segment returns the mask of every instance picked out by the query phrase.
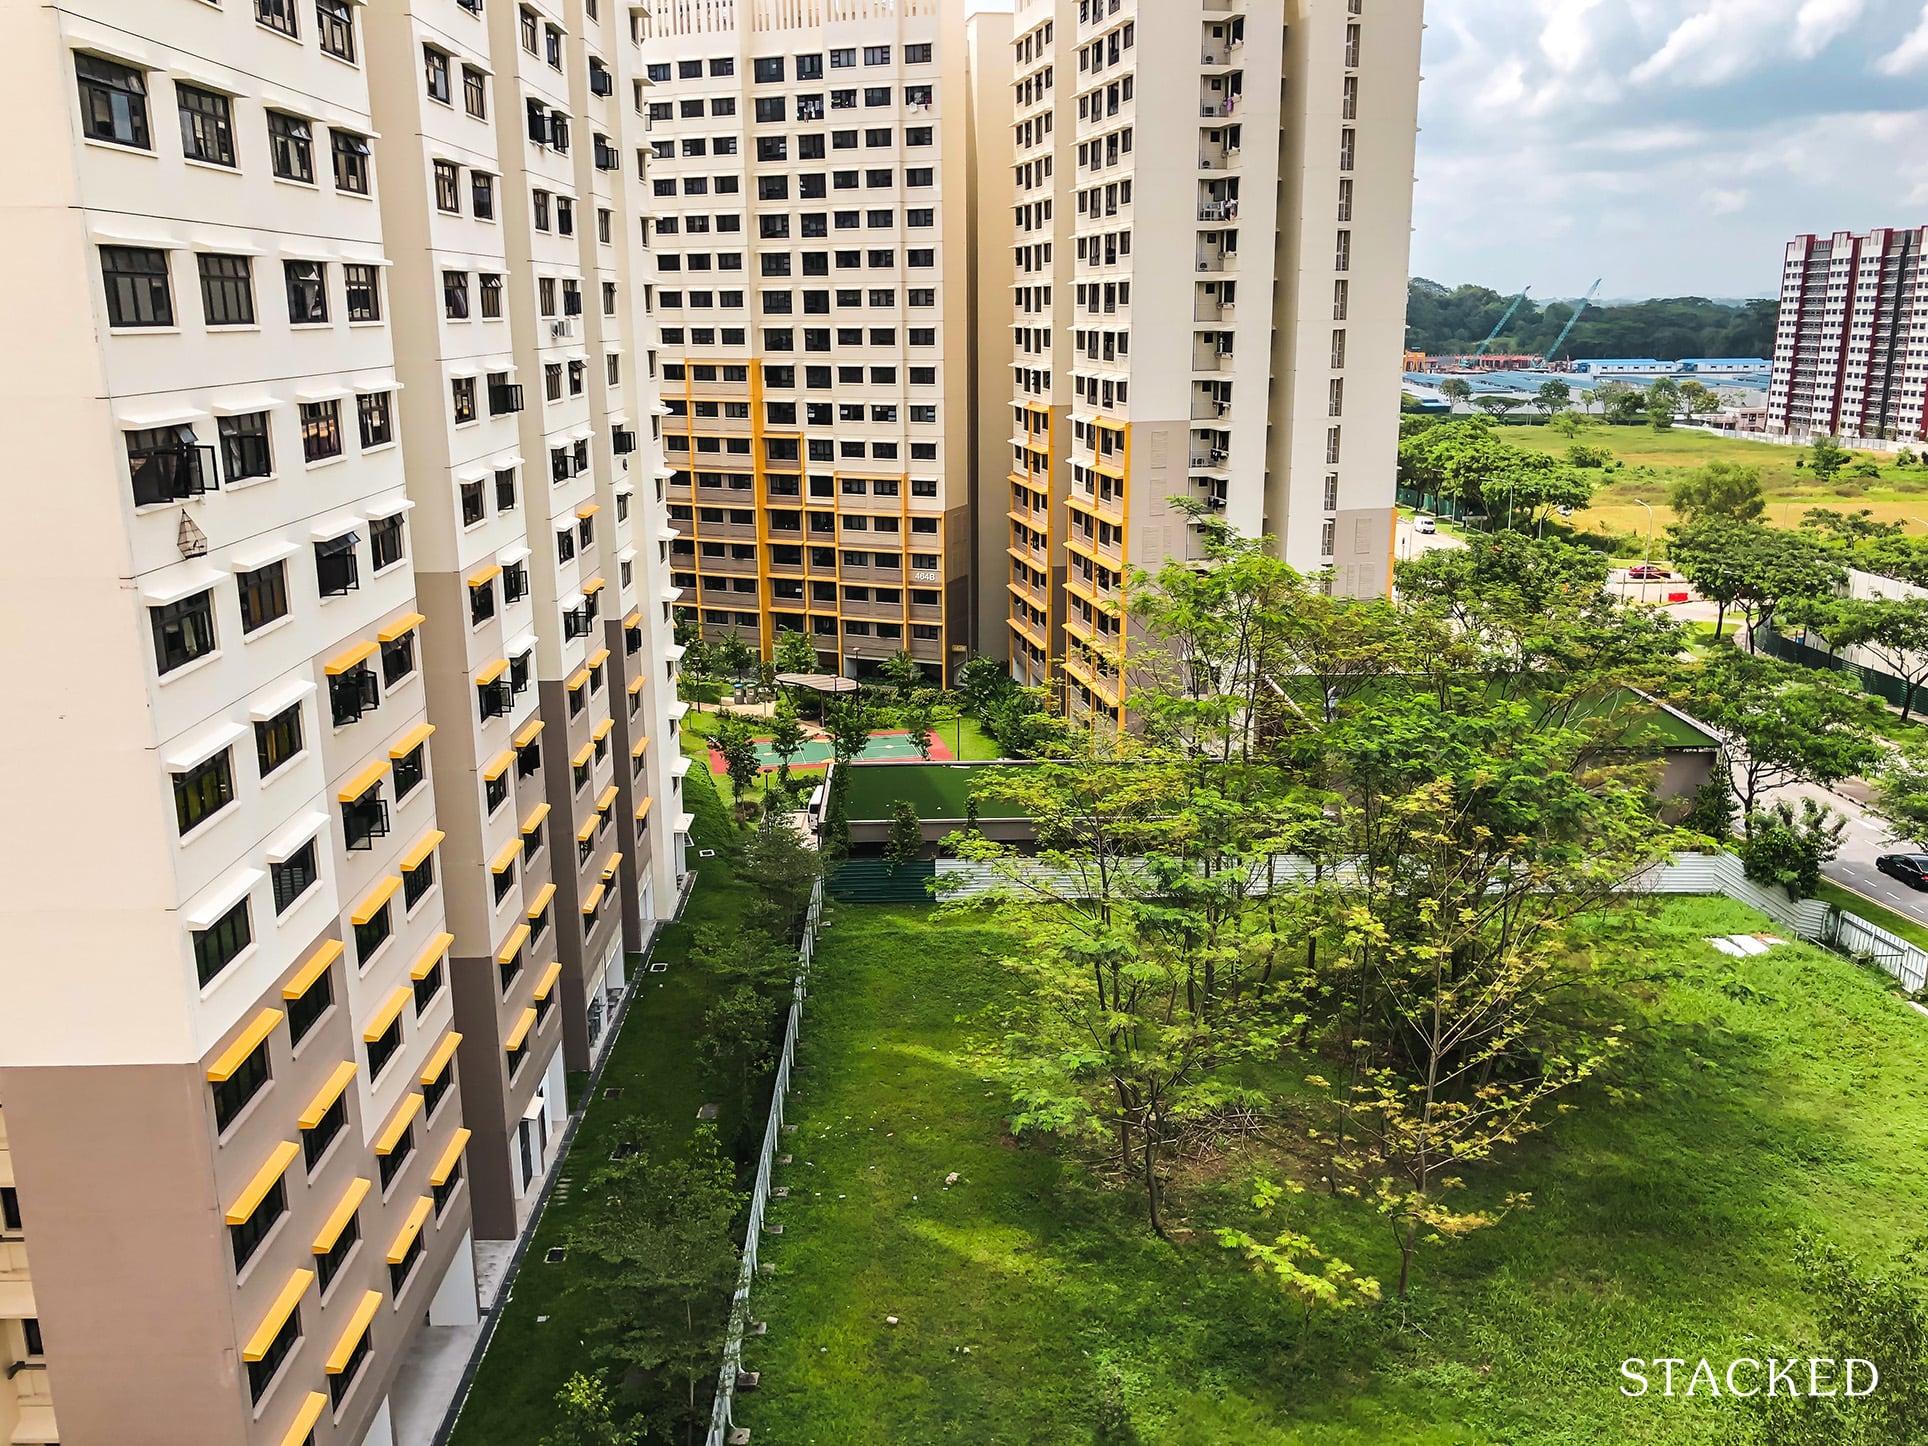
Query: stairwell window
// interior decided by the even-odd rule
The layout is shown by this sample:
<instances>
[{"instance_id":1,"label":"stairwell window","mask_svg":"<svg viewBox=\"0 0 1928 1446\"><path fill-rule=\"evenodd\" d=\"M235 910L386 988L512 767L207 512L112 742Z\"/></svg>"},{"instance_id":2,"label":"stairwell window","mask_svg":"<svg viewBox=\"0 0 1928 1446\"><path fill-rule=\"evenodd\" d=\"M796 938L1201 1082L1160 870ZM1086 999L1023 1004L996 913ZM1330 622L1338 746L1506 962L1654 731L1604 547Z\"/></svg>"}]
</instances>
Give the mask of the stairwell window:
<instances>
[{"instance_id":1,"label":"stairwell window","mask_svg":"<svg viewBox=\"0 0 1928 1446\"><path fill-rule=\"evenodd\" d=\"M1342 230L1337 233L1334 270L1345 271L1349 270L1351 235L1350 230Z\"/></svg>"}]
</instances>

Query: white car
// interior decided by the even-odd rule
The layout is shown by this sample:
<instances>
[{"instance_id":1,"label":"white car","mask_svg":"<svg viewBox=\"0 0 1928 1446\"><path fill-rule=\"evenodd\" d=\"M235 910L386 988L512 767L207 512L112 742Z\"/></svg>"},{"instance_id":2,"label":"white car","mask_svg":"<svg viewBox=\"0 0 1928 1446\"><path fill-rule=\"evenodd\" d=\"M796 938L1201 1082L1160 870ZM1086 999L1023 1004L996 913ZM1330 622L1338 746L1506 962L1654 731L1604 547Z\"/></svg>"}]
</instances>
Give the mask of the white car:
<instances>
[{"instance_id":1,"label":"white car","mask_svg":"<svg viewBox=\"0 0 1928 1446\"><path fill-rule=\"evenodd\" d=\"M1434 517L1424 514L1415 516L1413 526L1416 533L1429 535L1436 534L1437 529Z\"/></svg>"}]
</instances>

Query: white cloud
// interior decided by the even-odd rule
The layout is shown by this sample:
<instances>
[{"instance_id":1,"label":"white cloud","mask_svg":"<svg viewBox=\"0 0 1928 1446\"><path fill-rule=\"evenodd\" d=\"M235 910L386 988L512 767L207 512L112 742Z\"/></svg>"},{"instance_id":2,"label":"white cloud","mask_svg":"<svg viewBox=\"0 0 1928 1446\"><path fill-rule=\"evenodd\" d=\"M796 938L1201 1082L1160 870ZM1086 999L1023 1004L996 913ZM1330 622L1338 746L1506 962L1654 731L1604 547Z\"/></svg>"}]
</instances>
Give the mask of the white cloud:
<instances>
[{"instance_id":1,"label":"white cloud","mask_svg":"<svg viewBox=\"0 0 1928 1446\"><path fill-rule=\"evenodd\" d=\"M1812 60L1850 29L1866 9L1867 0L1702 0L1702 9L1678 22L1661 46L1634 68L1631 79L1640 84L1669 80L1691 86L1719 86L1781 59Z\"/></svg>"},{"instance_id":2,"label":"white cloud","mask_svg":"<svg viewBox=\"0 0 1928 1446\"><path fill-rule=\"evenodd\" d=\"M1732 214L1744 210L1749 200L1749 192L1743 189L1716 189L1704 191L1701 199L1712 215L1717 216Z\"/></svg>"},{"instance_id":3,"label":"white cloud","mask_svg":"<svg viewBox=\"0 0 1928 1446\"><path fill-rule=\"evenodd\" d=\"M1879 73L1890 76L1907 76L1928 67L1928 3L1924 3L1921 17L1915 29L1895 48L1877 60L1875 68Z\"/></svg>"}]
</instances>

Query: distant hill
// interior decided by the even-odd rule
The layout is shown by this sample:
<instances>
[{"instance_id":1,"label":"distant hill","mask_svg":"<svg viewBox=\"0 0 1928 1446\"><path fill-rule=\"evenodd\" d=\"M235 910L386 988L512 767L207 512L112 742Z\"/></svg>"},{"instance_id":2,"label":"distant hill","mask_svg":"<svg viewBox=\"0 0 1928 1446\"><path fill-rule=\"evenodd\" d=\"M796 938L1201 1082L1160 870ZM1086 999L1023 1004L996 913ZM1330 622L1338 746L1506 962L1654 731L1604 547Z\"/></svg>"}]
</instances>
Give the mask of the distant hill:
<instances>
[{"instance_id":1,"label":"distant hill","mask_svg":"<svg viewBox=\"0 0 1928 1446\"><path fill-rule=\"evenodd\" d=\"M1674 360L1684 357L1771 357L1778 309L1776 300L1733 301L1685 297L1590 305L1561 350L1568 358L1645 357ZM1464 285L1451 289L1425 278L1413 278L1408 287L1407 348L1433 354L1467 352L1478 346L1503 316L1512 298L1482 286ZM1504 353L1546 353L1573 312L1575 301L1551 301L1542 306L1528 298L1491 349Z\"/></svg>"}]
</instances>

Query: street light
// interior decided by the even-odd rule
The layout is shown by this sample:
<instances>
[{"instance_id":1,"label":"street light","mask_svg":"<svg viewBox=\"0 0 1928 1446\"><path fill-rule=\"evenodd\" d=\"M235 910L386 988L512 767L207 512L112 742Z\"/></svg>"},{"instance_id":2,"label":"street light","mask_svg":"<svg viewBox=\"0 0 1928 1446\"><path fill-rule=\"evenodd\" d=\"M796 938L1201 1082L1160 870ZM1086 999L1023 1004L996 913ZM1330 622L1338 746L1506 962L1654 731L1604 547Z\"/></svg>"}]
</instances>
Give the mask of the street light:
<instances>
[{"instance_id":1,"label":"street light","mask_svg":"<svg viewBox=\"0 0 1928 1446\"><path fill-rule=\"evenodd\" d=\"M1642 598L1643 604L1647 599L1647 586L1651 570L1651 556L1654 526L1654 512L1651 506L1640 499L1633 499L1648 512L1649 522L1645 557L1643 561Z\"/></svg>"},{"instance_id":2,"label":"street light","mask_svg":"<svg viewBox=\"0 0 1928 1446\"><path fill-rule=\"evenodd\" d=\"M968 655L968 648L962 644L952 644L950 650L953 661L951 672L951 688L955 713L957 747L954 756L956 761L962 762L962 731L963 715L961 702L958 696L958 679Z\"/></svg>"}]
</instances>

